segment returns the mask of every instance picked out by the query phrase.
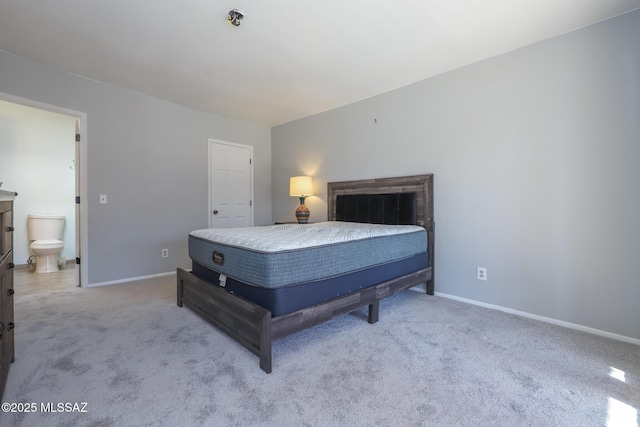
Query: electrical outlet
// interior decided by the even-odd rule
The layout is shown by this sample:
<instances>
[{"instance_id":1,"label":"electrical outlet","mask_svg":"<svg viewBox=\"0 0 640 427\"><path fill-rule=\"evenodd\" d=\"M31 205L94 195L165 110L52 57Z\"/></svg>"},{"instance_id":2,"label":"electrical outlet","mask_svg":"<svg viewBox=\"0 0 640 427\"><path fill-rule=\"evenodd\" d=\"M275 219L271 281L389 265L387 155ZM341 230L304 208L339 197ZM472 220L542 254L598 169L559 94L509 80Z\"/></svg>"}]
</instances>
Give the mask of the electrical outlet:
<instances>
[{"instance_id":1,"label":"electrical outlet","mask_svg":"<svg viewBox=\"0 0 640 427\"><path fill-rule=\"evenodd\" d=\"M168 258L169 254L169 249L162 249L162 258Z\"/></svg>"},{"instance_id":2,"label":"electrical outlet","mask_svg":"<svg viewBox=\"0 0 640 427\"><path fill-rule=\"evenodd\" d=\"M478 267L477 270L477 279L479 280L486 281L487 279L487 269L484 267Z\"/></svg>"}]
</instances>

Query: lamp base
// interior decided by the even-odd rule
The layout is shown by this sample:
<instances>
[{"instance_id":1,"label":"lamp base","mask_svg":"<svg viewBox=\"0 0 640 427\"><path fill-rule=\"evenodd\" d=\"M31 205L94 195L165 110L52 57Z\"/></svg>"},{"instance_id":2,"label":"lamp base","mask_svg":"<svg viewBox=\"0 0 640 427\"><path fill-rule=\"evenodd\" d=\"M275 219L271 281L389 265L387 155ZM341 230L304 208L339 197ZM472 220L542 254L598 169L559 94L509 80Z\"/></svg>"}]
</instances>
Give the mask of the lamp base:
<instances>
[{"instance_id":1,"label":"lamp base","mask_svg":"<svg viewBox=\"0 0 640 427\"><path fill-rule=\"evenodd\" d=\"M297 220L299 224L307 224L310 216L310 212L308 208L304 205L304 198L300 197L300 204L296 210L296 212L295 212Z\"/></svg>"}]
</instances>

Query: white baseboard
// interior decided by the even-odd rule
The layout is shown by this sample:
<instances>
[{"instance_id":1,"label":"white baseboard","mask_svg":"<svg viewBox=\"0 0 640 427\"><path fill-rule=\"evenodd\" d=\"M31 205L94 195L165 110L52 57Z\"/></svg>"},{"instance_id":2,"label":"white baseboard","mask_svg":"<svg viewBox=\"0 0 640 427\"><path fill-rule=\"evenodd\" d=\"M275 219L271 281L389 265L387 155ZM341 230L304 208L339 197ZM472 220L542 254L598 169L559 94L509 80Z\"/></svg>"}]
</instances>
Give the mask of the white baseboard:
<instances>
[{"instance_id":1,"label":"white baseboard","mask_svg":"<svg viewBox=\"0 0 640 427\"><path fill-rule=\"evenodd\" d=\"M640 346L640 339L625 336L581 325L559 320L522 311L482 302L439 292L435 292L435 296L446 298L478 306L524 317L568 328L633 344ZM88 288L118 284L138 281L142 280L175 275L176 271L161 273L152 275L129 278L119 280L89 284L84 287ZM424 287L419 285L409 289L423 293L425 292Z\"/></svg>"},{"instance_id":2,"label":"white baseboard","mask_svg":"<svg viewBox=\"0 0 640 427\"><path fill-rule=\"evenodd\" d=\"M435 295L441 297L450 299L474 305L524 317L560 326L609 338L637 345L640 345L640 339L620 335L601 330L552 318L537 315L530 313L495 305L442 293L436 291Z\"/></svg>"},{"instance_id":3,"label":"white baseboard","mask_svg":"<svg viewBox=\"0 0 640 427\"><path fill-rule=\"evenodd\" d=\"M92 288L95 287L105 286L124 283L132 282L149 279L163 277L176 274L176 270L171 272L169 272L137 277L127 278L113 281L94 283L88 284L82 287Z\"/></svg>"}]
</instances>

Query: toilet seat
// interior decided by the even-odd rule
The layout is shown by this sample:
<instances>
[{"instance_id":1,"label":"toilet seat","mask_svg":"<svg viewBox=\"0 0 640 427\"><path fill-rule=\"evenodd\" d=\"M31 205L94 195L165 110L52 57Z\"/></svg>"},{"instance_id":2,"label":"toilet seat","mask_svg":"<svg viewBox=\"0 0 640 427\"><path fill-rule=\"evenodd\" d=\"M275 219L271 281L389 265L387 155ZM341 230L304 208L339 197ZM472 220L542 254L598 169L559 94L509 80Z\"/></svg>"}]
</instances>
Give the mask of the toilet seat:
<instances>
[{"instance_id":1,"label":"toilet seat","mask_svg":"<svg viewBox=\"0 0 640 427\"><path fill-rule=\"evenodd\" d=\"M30 248L33 250L37 250L56 249L64 247L64 242L61 240L47 239L42 240L37 240L31 243Z\"/></svg>"}]
</instances>

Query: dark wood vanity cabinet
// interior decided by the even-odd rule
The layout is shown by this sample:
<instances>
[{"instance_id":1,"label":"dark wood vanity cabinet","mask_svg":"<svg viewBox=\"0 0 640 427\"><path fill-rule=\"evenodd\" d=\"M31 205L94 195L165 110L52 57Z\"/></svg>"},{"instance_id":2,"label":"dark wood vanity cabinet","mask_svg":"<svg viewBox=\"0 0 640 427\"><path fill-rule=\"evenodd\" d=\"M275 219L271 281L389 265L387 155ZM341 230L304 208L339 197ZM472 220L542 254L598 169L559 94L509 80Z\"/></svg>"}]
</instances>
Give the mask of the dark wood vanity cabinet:
<instances>
[{"instance_id":1,"label":"dark wood vanity cabinet","mask_svg":"<svg viewBox=\"0 0 640 427\"><path fill-rule=\"evenodd\" d=\"M8 192L3 191L0 195L0 401L1 401L7 378L10 364L15 360L14 343L14 331L13 302L14 289L13 276L14 263L13 262L13 196L7 194Z\"/></svg>"}]
</instances>

